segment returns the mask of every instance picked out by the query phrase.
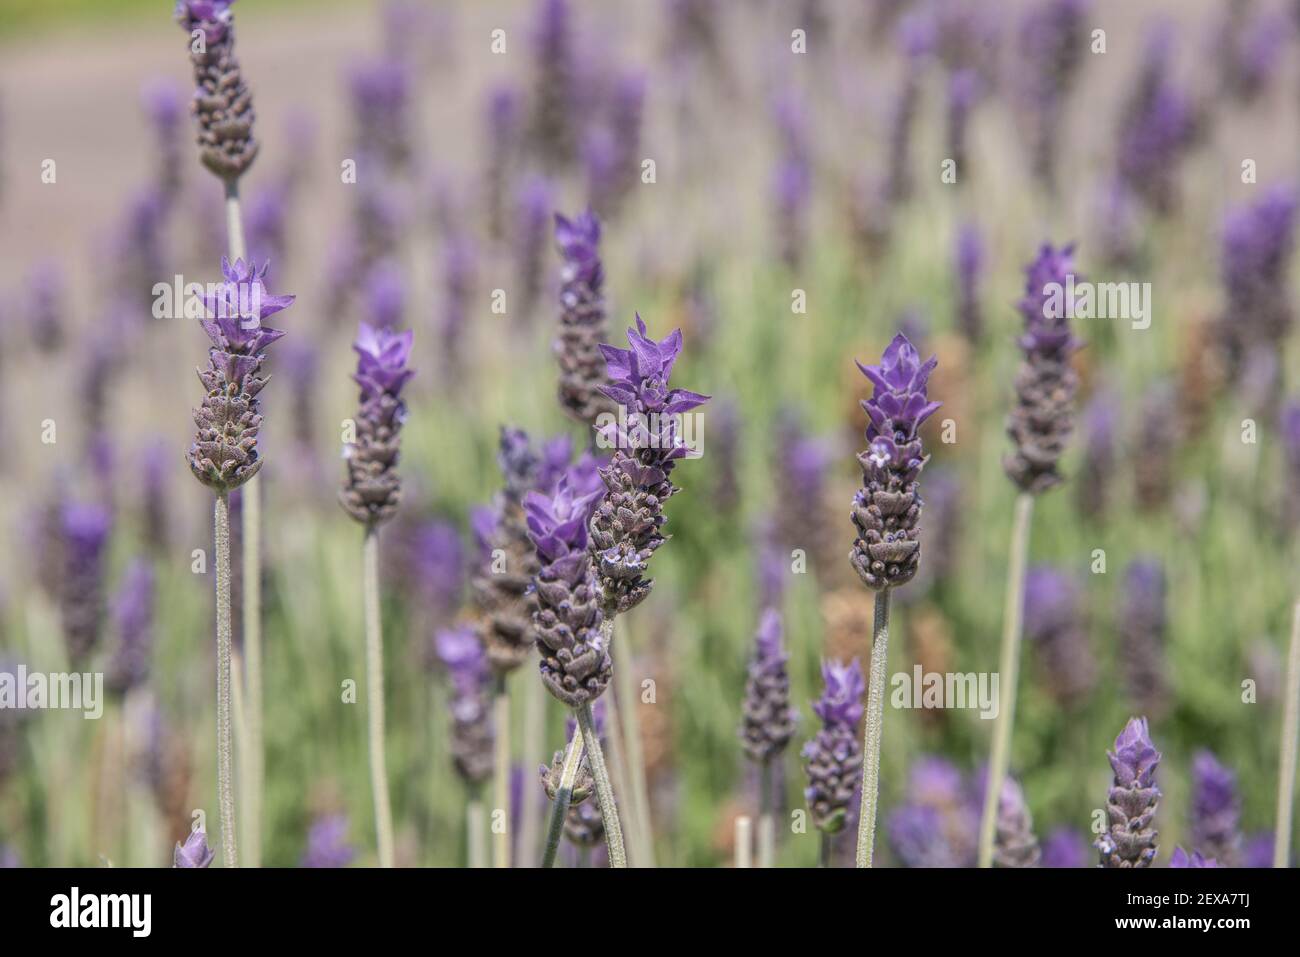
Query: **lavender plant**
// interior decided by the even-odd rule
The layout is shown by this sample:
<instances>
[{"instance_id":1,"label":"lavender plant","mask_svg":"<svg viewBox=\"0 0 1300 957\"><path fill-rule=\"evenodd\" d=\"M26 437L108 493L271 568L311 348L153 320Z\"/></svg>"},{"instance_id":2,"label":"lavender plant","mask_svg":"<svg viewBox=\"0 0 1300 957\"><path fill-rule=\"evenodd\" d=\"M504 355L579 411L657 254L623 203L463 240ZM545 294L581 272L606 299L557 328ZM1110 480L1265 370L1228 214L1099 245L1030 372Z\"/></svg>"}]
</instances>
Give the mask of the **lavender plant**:
<instances>
[{"instance_id":1,"label":"lavender plant","mask_svg":"<svg viewBox=\"0 0 1300 957\"><path fill-rule=\"evenodd\" d=\"M1064 481L1058 465L1073 426L1073 406L1078 381L1069 360L1080 344L1071 331L1068 317L1051 292L1054 283L1062 288L1073 271L1073 245L1057 249L1046 243L1026 269L1025 295L1018 304L1025 326L1019 344L1025 355L1015 381L1016 399L1006 427L1015 447L1003 460L1004 470L1019 490L1011 539L999 665L1004 699L996 719L981 822L978 863L980 867L992 866L998 806L1007 766L1014 719L1024 600L1025 571L1034 498ZM1061 0L1060 9L1078 12L1078 0Z\"/></svg>"},{"instance_id":2,"label":"lavender plant","mask_svg":"<svg viewBox=\"0 0 1300 957\"><path fill-rule=\"evenodd\" d=\"M62 510L60 537L63 571L59 581L59 602L63 632L69 662L75 670L82 670L100 642L105 605L106 551L113 523L111 513L101 505L86 503L70 503Z\"/></svg>"},{"instance_id":3,"label":"lavender plant","mask_svg":"<svg viewBox=\"0 0 1300 957\"><path fill-rule=\"evenodd\" d=\"M557 794L570 795L584 747L587 752L605 824L611 862L613 867L626 867L621 829L600 745L592 722L591 703L603 693L612 675L608 633L603 627L602 597L592 554L588 548L588 521L604 491L591 478L575 469L564 475L552 497L531 491L524 499L529 531L541 566L533 581L537 605L532 617L540 656L541 679L549 692L573 710L581 733L570 742ZM552 833L556 833L556 819L562 820L568 809L558 799L552 811Z\"/></svg>"},{"instance_id":4,"label":"lavender plant","mask_svg":"<svg viewBox=\"0 0 1300 957\"><path fill-rule=\"evenodd\" d=\"M1196 850L1217 861L1221 867L1236 867L1241 858L1242 838L1239 824L1240 808L1235 775L1207 750L1201 750L1194 755L1192 765L1192 799L1189 837Z\"/></svg>"},{"instance_id":5,"label":"lavender plant","mask_svg":"<svg viewBox=\"0 0 1300 957\"><path fill-rule=\"evenodd\" d=\"M555 216L555 238L564 263L561 279L559 332L553 347L560 370L558 393L561 407L571 418L593 426L599 414L612 410L601 389L607 382L600 343L609 335L602 289L604 274L598 250L600 224L594 213L587 211L571 220L559 214Z\"/></svg>"},{"instance_id":6,"label":"lavender plant","mask_svg":"<svg viewBox=\"0 0 1300 957\"><path fill-rule=\"evenodd\" d=\"M1121 658L1130 699L1137 708L1148 714L1161 714L1166 710L1168 693L1164 649L1167 626L1165 572L1160 560L1153 558L1140 558L1131 562L1125 570L1122 602L1118 619Z\"/></svg>"},{"instance_id":7,"label":"lavender plant","mask_svg":"<svg viewBox=\"0 0 1300 957\"><path fill-rule=\"evenodd\" d=\"M397 332L373 328L362 322L354 347L359 359L354 379L360 387L360 408L353 425L352 441L344 447L346 474L339 497L344 510L364 528L363 550L369 743L372 796L374 802L380 866L393 867L392 820L384 753L384 691L378 560L378 527L393 517L401 500L401 481L396 469L400 453L400 430L406 418L406 407L400 392L415 373L407 366L413 342L413 331Z\"/></svg>"},{"instance_id":8,"label":"lavender plant","mask_svg":"<svg viewBox=\"0 0 1300 957\"><path fill-rule=\"evenodd\" d=\"M793 736L797 721L797 714L790 704L790 683L786 665L789 657L782 647L782 625L780 613L770 606L762 613L749 666L742 711L740 737L747 757L759 767L760 781L759 867L772 867L775 855L775 765Z\"/></svg>"},{"instance_id":9,"label":"lavender plant","mask_svg":"<svg viewBox=\"0 0 1300 957\"><path fill-rule=\"evenodd\" d=\"M207 394L193 414L198 430L187 459L193 475L215 493L214 519L216 552L218 715L218 776L224 865L237 867L232 786L231 725L231 581L229 493L246 485L263 466L257 443L262 420L258 396L268 380L260 375L266 348L285 334L262 323L293 303L294 296L269 296L262 281L267 267L222 258L223 283L204 303L208 318L200 323L211 341L208 368L197 372ZM245 580L256 573L244 563Z\"/></svg>"},{"instance_id":10,"label":"lavender plant","mask_svg":"<svg viewBox=\"0 0 1300 957\"><path fill-rule=\"evenodd\" d=\"M463 626L439 631L435 639L436 651L450 678L452 695L449 702L453 723L451 749L456 770L470 793L468 845L470 867L485 866L483 842L485 821L482 811L482 792L485 782L492 777L494 760L493 742L494 736L491 703L492 670L480 638L472 627Z\"/></svg>"},{"instance_id":11,"label":"lavender plant","mask_svg":"<svg viewBox=\"0 0 1300 957\"><path fill-rule=\"evenodd\" d=\"M829 866L832 837L844 829L863 759L862 749L857 742L857 727L863 716L862 696L866 688L860 665L856 659L845 663L823 661L822 674L825 687L821 698L813 704L813 709L824 725L814 738L807 742L801 752L809 784L804 794L812 821L822 834L821 866Z\"/></svg>"},{"instance_id":12,"label":"lavender plant","mask_svg":"<svg viewBox=\"0 0 1300 957\"><path fill-rule=\"evenodd\" d=\"M1002 793L1000 797L995 840L994 866L1004 868L1025 868L1038 866L1041 858L1038 842L1033 832L1033 822L1022 791L1018 783L1009 777L1004 780Z\"/></svg>"},{"instance_id":13,"label":"lavender plant","mask_svg":"<svg viewBox=\"0 0 1300 957\"><path fill-rule=\"evenodd\" d=\"M1151 866L1156 854L1158 833L1151 825L1161 794L1155 782L1155 773L1162 756L1150 740L1146 718L1131 718L1115 741L1114 750L1107 755L1115 776L1106 803L1107 829L1094 843L1100 854L1101 866L1108 868L1143 868Z\"/></svg>"},{"instance_id":14,"label":"lavender plant","mask_svg":"<svg viewBox=\"0 0 1300 957\"><path fill-rule=\"evenodd\" d=\"M920 425L941 406L927 397L927 382L938 361L936 356L922 363L918 353L905 336L897 334L886 349L878 366L857 365L874 387L873 396L861 404L869 419L865 435L869 447L858 455L864 481L854 498L851 516L857 535L848 560L866 586L876 592L867 717L862 765L862 793L856 858L858 867L871 867L878 798L878 780L887 658L889 601L891 589L912 580L920 563L920 516L923 503L919 493L919 475L927 461L919 434Z\"/></svg>"},{"instance_id":15,"label":"lavender plant","mask_svg":"<svg viewBox=\"0 0 1300 957\"><path fill-rule=\"evenodd\" d=\"M236 263L248 259L241 209L239 180L255 160L260 145L254 135L255 114L251 94L234 51L235 35L232 10L233 0L176 0L174 20L190 35L190 59L196 91L191 101L200 160L223 184L228 258ZM260 487L252 480L242 489L242 609L245 668L247 675L249 766L251 781L247 790L255 804L246 810L252 833L247 837L253 865L260 863L261 835L260 809L263 771L262 721Z\"/></svg>"}]
</instances>

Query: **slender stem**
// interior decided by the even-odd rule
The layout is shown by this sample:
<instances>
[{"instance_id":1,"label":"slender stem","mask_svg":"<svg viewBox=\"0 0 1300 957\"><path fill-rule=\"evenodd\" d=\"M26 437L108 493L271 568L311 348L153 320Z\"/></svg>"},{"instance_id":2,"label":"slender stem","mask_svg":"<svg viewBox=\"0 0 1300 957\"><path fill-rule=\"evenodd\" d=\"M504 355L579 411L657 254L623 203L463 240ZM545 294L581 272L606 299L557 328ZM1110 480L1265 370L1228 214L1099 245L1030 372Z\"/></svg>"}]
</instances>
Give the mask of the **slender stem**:
<instances>
[{"instance_id":1,"label":"slender stem","mask_svg":"<svg viewBox=\"0 0 1300 957\"><path fill-rule=\"evenodd\" d=\"M225 181L225 206L227 233L227 243L231 260L245 258L246 252L238 183L238 179L230 179Z\"/></svg>"},{"instance_id":2,"label":"slender stem","mask_svg":"<svg viewBox=\"0 0 1300 957\"><path fill-rule=\"evenodd\" d=\"M635 859L638 866L654 868L653 835L639 718L638 699L631 664L629 637L625 626L622 642L615 641L613 636L614 618L611 614L608 619L610 630L609 638L618 700L622 719L621 726L624 742L630 789L624 792L629 796L629 818L634 824L632 836L635 848Z\"/></svg>"},{"instance_id":3,"label":"slender stem","mask_svg":"<svg viewBox=\"0 0 1300 957\"><path fill-rule=\"evenodd\" d=\"M764 761L760 768L760 811L758 831L758 865L761 869L774 867L775 849L774 797L774 764L770 761Z\"/></svg>"},{"instance_id":4,"label":"slender stem","mask_svg":"<svg viewBox=\"0 0 1300 957\"><path fill-rule=\"evenodd\" d=\"M753 867L752 838L752 821L748 815L740 815L734 821L734 866L738 869L747 869Z\"/></svg>"},{"instance_id":5,"label":"slender stem","mask_svg":"<svg viewBox=\"0 0 1300 957\"><path fill-rule=\"evenodd\" d=\"M604 826L611 868L626 868L627 864L621 825L613 792L600 743L594 727L590 701L575 709L578 724L589 756L589 762L595 782L596 791Z\"/></svg>"},{"instance_id":6,"label":"slender stem","mask_svg":"<svg viewBox=\"0 0 1300 957\"><path fill-rule=\"evenodd\" d=\"M232 784L231 658L232 650L231 587L231 566L228 498L225 492L216 495L214 510L214 525L216 560L217 686L217 738L218 794L223 866L238 867L236 843L234 798Z\"/></svg>"},{"instance_id":7,"label":"slender stem","mask_svg":"<svg viewBox=\"0 0 1300 957\"><path fill-rule=\"evenodd\" d=\"M247 864L256 868L261 862L261 816L264 769L261 616L260 509L260 483L255 475L242 489L242 560L243 564L242 615L245 658L244 665L247 730L247 756L240 772L249 778L241 793L245 802L245 841Z\"/></svg>"},{"instance_id":8,"label":"slender stem","mask_svg":"<svg viewBox=\"0 0 1300 957\"><path fill-rule=\"evenodd\" d=\"M877 814L879 767L882 733L888 645L889 588L876 591L873 626L873 640L870 663L862 771L863 775L856 860L856 867L867 868L872 866L875 827ZM824 842L823 858L829 853Z\"/></svg>"},{"instance_id":9,"label":"slender stem","mask_svg":"<svg viewBox=\"0 0 1300 957\"><path fill-rule=\"evenodd\" d=\"M609 750L608 764L612 785L617 793L627 795L631 789L626 757L624 752L622 735L618 731L622 727L620 702L616 683L605 690L603 698L605 705L606 742ZM633 860L639 864L642 859L638 855L640 846L637 842L637 821L629 814L626 805L621 812L629 827L629 834L633 849ZM607 631L612 622L607 618L604 626Z\"/></svg>"},{"instance_id":10,"label":"slender stem","mask_svg":"<svg viewBox=\"0 0 1300 957\"><path fill-rule=\"evenodd\" d=\"M392 820L384 753L384 694L382 640L378 563L378 532L374 526L367 526L363 550L369 744L369 759L380 867L390 868L394 862Z\"/></svg>"},{"instance_id":11,"label":"slender stem","mask_svg":"<svg viewBox=\"0 0 1300 957\"><path fill-rule=\"evenodd\" d=\"M485 836L486 824L483 800L477 788L467 804L466 818L468 867L475 869L487 867L487 854Z\"/></svg>"},{"instance_id":12,"label":"slender stem","mask_svg":"<svg viewBox=\"0 0 1300 957\"><path fill-rule=\"evenodd\" d=\"M549 868L553 866L563 831L563 827L571 801L572 792L584 751L583 737L580 729L576 728L567 747L561 773L561 778L552 807L541 868Z\"/></svg>"},{"instance_id":13,"label":"slender stem","mask_svg":"<svg viewBox=\"0 0 1300 957\"><path fill-rule=\"evenodd\" d=\"M1023 592L1034 498L1023 491L1017 498L1009 559L1008 578L1004 610L1004 623L999 664L1001 700L996 719L979 836L978 866L985 868L992 867L998 803L1007 769L1016 702L1023 608Z\"/></svg>"},{"instance_id":14,"label":"slender stem","mask_svg":"<svg viewBox=\"0 0 1300 957\"><path fill-rule=\"evenodd\" d=\"M523 739L523 755L525 767L535 766L543 759L545 710L544 687L540 681L534 679L525 682L523 692L525 721ZM515 846L516 859L519 866L536 867L538 861L536 853L541 820L541 802L525 795L523 801L519 839Z\"/></svg>"},{"instance_id":15,"label":"slender stem","mask_svg":"<svg viewBox=\"0 0 1300 957\"><path fill-rule=\"evenodd\" d=\"M1297 740L1300 735L1300 601L1295 607L1286 674L1284 712L1279 761L1278 802L1276 819L1273 864L1274 868L1287 868L1289 864L1297 754Z\"/></svg>"},{"instance_id":16,"label":"slender stem","mask_svg":"<svg viewBox=\"0 0 1300 957\"><path fill-rule=\"evenodd\" d=\"M243 678L246 664L242 659L239 649L235 646L232 650L231 669L231 692L233 727L236 757L235 767L239 794L239 833L244 843L241 849L244 866L251 866L249 831L250 782L252 776L248 765L251 755L249 736L247 705L243 691L245 686Z\"/></svg>"},{"instance_id":17,"label":"slender stem","mask_svg":"<svg viewBox=\"0 0 1300 957\"><path fill-rule=\"evenodd\" d=\"M819 857L818 868L830 868L832 865L832 838L830 834L823 831L820 835Z\"/></svg>"},{"instance_id":18,"label":"slender stem","mask_svg":"<svg viewBox=\"0 0 1300 957\"><path fill-rule=\"evenodd\" d=\"M260 481L255 476L241 488L242 506L242 633L245 653L244 668L247 730L245 754L241 756L241 797L247 865L257 867L261 862L261 820L264 773L261 624ZM228 253L231 260L247 258L238 184L237 178L224 181Z\"/></svg>"},{"instance_id":19,"label":"slender stem","mask_svg":"<svg viewBox=\"0 0 1300 957\"><path fill-rule=\"evenodd\" d=\"M504 812L504 819L508 822L510 818L510 792L509 787L510 765L510 709L505 674L497 674L493 706L494 756L493 796L494 814ZM510 843L513 837L508 826L500 834L494 834L492 857L494 868L510 868Z\"/></svg>"}]
</instances>

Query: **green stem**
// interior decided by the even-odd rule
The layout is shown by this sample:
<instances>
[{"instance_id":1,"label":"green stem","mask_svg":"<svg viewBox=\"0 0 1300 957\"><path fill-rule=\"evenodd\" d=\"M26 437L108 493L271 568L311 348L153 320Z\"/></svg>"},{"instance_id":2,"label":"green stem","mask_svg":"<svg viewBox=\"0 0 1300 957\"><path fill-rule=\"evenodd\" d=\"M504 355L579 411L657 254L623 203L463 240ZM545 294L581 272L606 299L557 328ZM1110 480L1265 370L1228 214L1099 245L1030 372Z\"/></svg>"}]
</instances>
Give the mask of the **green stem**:
<instances>
[{"instance_id":1,"label":"green stem","mask_svg":"<svg viewBox=\"0 0 1300 957\"><path fill-rule=\"evenodd\" d=\"M500 673L497 677L493 706L494 754L493 798L494 814L503 812L505 822L510 820L509 794L510 754L510 709L505 675ZM512 838L508 825L500 834L494 833L493 848L493 868L510 868L510 842Z\"/></svg>"},{"instance_id":2,"label":"green stem","mask_svg":"<svg viewBox=\"0 0 1300 957\"><path fill-rule=\"evenodd\" d=\"M576 728L567 747L561 773L561 778L552 807L541 868L549 868L553 866L563 832L563 827L571 801L572 792L584 751L583 736L580 729Z\"/></svg>"},{"instance_id":3,"label":"green stem","mask_svg":"<svg viewBox=\"0 0 1300 957\"><path fill-rule=\"evenodd\" d=\"M384 697L382 635L379 588L377 528L367 526L363 547L364 583L369 747L369 761L380 867L391 868L394 862L393 829L384 752Z\"/></svg>"},{"instance_id":4,"label":"green stem","mask_svg":"<svg viewBox=\"0 0 1300 957\"><path fill-rule=\"evenodd\" d=\"M992 867L998 803L1007 769L1017 694L1020 643L1022 635L1023 593L1034 499L1029 493L1023 492L1017 498L1010 550L999 667L1001 700L995 726L979 836L978 867L985 868Z\"/></svg>"},{"instance_id":5,"label":"green stem","mask_svg":"<svg viewBox=\"0 0 1300 957\"><path fill-rule=\"evenodd\" d=\"M862 769L863 774L856 859L856 867L869 868L872 864L878 797L879 770L888 646L889 588L876 591L873 625L873 643L871 652ZM823 858L829 852L823 844Z\"/></svg>"},{"instance_id":6,"label":"green stem","mask_svg":"<svg viewBox=\"0 0 1300 957\"><path fill-rule=\"evenodd\" d=\"M545 711L544 686L539 680L525 681L523 695L525 720L523 738L523 754L526 767L535 766L543 760ZM541 816L541 806L538 800L524 799L522 808L519 840L515 846L519 867L537 867L536 849L540 830Z\"/></svg>"},{"instance_id":7,"label":"green stem","mask_svg":"<svg viewBox=\"0 0 1300 957\"><path fill-rule=\"evenodd\" d=\"M609 644L613 661L615 682L622 720L621 724L630 788L626 793L629 797L628 817L633 823L633 840L637 865L641 867L654 867L653 836L643 750L639 722L638 698L631 668L629 637L625 626L622 643L613 639L614 616L607 618L610 627Z\"/></svg>"},{"instance_id":8,"label":"green stem","mask_svg":"<svg viewBox=\"0 0 1300 957\"><path fill-rule=\"evenodd\" d=\"M774 797L774 766L772 760L767 760L760 767L760 811L758 831L758 867L763 868L770 868L774 866L775 850Z\"/></svg>"},{"instance_id":9,"label":"green stem","mask_svg":"<svg viewBox=\"0 0 1300 957\"><path fill-rule=\"evenodd\" d=\"M231 665L232 647L231 590L231 568L228 497L224 492L216 496L214 512L216 567L217 666L217 736L218 794L223 866L238 867L232 773Z\"/></svg>"},{"instance_id":10,"label":"green stem","mask_svg":"<svg viewBox=\"0 0 1300 957\"><path fill-rule=\"evenodd\" d=\"M611 868L626 868L627 864L621 824L619 820L615 797L592 716L591 705L589 701L575 709L578 725L581 731L595 783L596 791L604 826Z\"/></svg>"},{"instance_id":11,"label":"green stem","mask_svg":"<svg viewBox=\"0 0 1300 957\"><path fill-rule=\"evenodd\" d=\"M823 831L820 834L819 860L818 865L819 868L830 868L832 861L832 852L833 848L831 835Z\"/></svg>"},{"instance_id":12,"label":"green stem","mask_svg":"<svg viewBox=\"0 0 1300 957\"><path fill-rule=\"evenodd\" d=\"M1276 818L1273 863L1274 868L1287 868L1289 864L1297 754L1297 740L1300 735L1300 602L1296 603L1287 662L1283 721L1279 760L1278 803Z\"/></svg>"}]
</instances>

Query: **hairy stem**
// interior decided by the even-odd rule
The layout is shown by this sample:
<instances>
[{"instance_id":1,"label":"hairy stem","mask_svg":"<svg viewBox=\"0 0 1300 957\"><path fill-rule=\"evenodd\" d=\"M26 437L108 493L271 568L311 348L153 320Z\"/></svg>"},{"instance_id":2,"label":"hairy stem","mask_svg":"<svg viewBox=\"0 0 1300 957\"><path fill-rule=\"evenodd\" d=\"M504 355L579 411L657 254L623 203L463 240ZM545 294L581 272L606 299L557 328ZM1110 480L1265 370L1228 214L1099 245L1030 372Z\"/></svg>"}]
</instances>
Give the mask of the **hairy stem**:
<instances>
[{"instance_id":1,"label":"hairy stem","mask_svg":"<svg viewBox=\"0 0 1300 957\"><path fill-rule=\"evenodd\" d=\"M245 653L243 673L247 728L241 749L241 792L246 864L255 867L261 864L261 819L264 772L261 622L260 483L255 476L241 488L242 506L242 631ZM237 178L225 181L225 204L228 252L231 261L247 257Z\"/></svg>"},{"instance_id":2,"label":"hairy stem","mask_svg":"<svg viewBox=\"0 0 1300 957\"><path fill-rule=\"evenodd\" d=\"M985 868L992 867L998 804L1007 770L1017 694L1018 673L1023 611L1023 592L1034 500L1030 494L1022 492L1017 498L1010 550L999 667L1001 700L996 719L979 836L978 867Z\"/></svg>"},{"instance_id":3,"label":"hairy stem","mask_svg":"<svg viewBox=\"0 0 1300 957\"><path fill-rule=\"evenodd\" d=\"M1273 864L1274 868L1285 868L1289 865L1297 755L1297 740L1300 735L1300 602L1296 603L1290 640L1284 690L1285 699L1279 761L1278 800L1276 819Z\"/></svg>"},{"instance_id":4,"label":"hairy stem","mask_svg":"<svg viewBox=\"0 0 1300 957\"><path fill-rule=\"evenodd\" d=\"M216 496L214 510L214 525L216 560L217 672L217 736L218 794L223 866L238 867L235 825L235 806L232 783L232 721L231 680L232 632L231 603L231 565L228 496L223 492Z\"/></svg>"},{"instance_id":5,"label":"hairy stem","mask_svg":"<svg viewBox=\"0 0 1300 957\"><path fill-rule=\"evenodd\" d=\"M510 820L510 709L505 675L500 673L497 677L493 705L494 754L493 797L494 813L503 812L506 822ZM507 827L501 834L494 834L492 855L494 868L508 868L510 864L510 842L513 836Z\"/></svg>"},{"instance_id":6,"label":"hairy stem","mask_svg":"<svg viewBox=\"0 0 1300 957\"><path fill-rule=\"evenodd\" d=\"M734 867L738 869L748 869L753 867L752 852L752 821L748 815L741 815L735 818L734 827Z\"/></svg>"},{"instance_id":7,"label":"hairy stem","mask_svg":"<svg viewBox=\"0 0 1300 957\"><path fill-rule=\"evenodd\" d=\"M870 663L862 770L862 788L856 856L856 867L869 868L872 864L878 797L879 770L888 648L889 588L876 591L873 626L873 639ZM823 858L829 852L823 844Z\"/></svg>"},{"instance_id":8,"label":"hairy stem","mask_svg":"<svg viewBox=\"0 0 1300 957\"><path fill-rule=\"evenodd\" d=\"M760 812L758 830L758 867L763 868L774 867L775 849L774 794L774 776L775 768L772 760L766 760L760 767Z\"/></svg>"},{"instance_id":9,"label":"hairy stem","mask_svg":"<svg viewBox=\"0 0 1300 957\"><path fill-rule=\"evenodd\" d=\"M621 714L621 701L618 694L617 682L605 690L604 697L607 732L606 738L609 750L608 764L612 783L617 793L627 795L631 788L622 736L619 732L622 727ZM633 860L639 864L640 860L637 839L637 823L624 806L622 814L626 815L633 847ZM608 643L613 625L613 618L606 618L601 627Z\"/></svg>"},{"instance_id":10,"label":"hairy stem","mask_svg":"<svg viewBox=\"0 0 1300 957\"><path fill-rule=\"evenodd\" d=\"M615 797L598 737L594 726L590 701L574 709L588 755L588 759L595 782L596 792L602 815L611 868L626 868L627 864L621 824L619 820Z\"/></svg>"},{"instance_id":11,"label":"hairy stem","mask_svg":"<svg viewBox=\"0 0 1300 957\"><path fill-rule=\"evenodd\" d=\"M552 806L541 867L549 869L553 866L563 832L563 828L571 801L572 792L584 751L583 736L580 729L575 728L573 735L567 746L561 772L561 780Z\"/></svg>"},{"instance_id":12,"label":"hairy stem","mask_svg":"<svg viewBox=\"0 0 1300 957\"><path fill-rule=\"evenodd\" d=\"M380 867L393 867L393 828L384 753L384 698L383 661L378 562L378 532L374 526L367 526L363 548L368 713L369 761Z\"/></svg>"}]
</instances>

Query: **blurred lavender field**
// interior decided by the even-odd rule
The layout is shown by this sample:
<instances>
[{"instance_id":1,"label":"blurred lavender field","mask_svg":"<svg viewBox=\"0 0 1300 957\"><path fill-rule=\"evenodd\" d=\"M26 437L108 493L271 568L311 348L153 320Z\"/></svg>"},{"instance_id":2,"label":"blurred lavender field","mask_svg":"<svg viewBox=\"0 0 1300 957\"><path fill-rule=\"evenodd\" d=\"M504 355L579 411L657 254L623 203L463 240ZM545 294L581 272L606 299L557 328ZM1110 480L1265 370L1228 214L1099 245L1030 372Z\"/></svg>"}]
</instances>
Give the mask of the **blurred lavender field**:
<instances>
[{"instance_id":1,"label":"blurred lavender field","mask_svg":"<svg viewBox=\"0 0 1300 957\"><path fill-rule=\"evenodd\" d=\"M1300 5L1280 0L1006 0L563 0L346 3L240 0L231 8L260 151L239 184L247 246L271 293L297 295L263 368L260 492L264 781L248 761L252 702L242 662L241 491L233 491L236 782L243 863L326 867L379 864L368 757L361 532L338 502L356 396L357 324L414 331L401 435L402 500L380 541L388 777L398 866L535 865L568 740L567 710L541 683L524 588L540 572L522 523L527 492L605 491L576 460L600 403L557 366L596 341L571 323L603 287L608 343L622 347L638 313L656 344L681 329L671 386L703 392L701 458L679 464L648 597L618 616L612 719L597 701L593 733L605 740L632 866L730 866L749 857L735 838L769 809L777 866L852 865L857 824L857 764L827 767L837 736L860 744L874 600L849 561L871 384L853 363L873 364L900 331L937 364L927 398L944 403L924 424L920 570L892 593L889 691L937 676L996 673L1017 488L1003 469L1025 325L1026 270L1046 243L1072 247L1079 283L1138 283L1122 317L1075 319L1073 429L1063 428L1062 484L1036 497L1026 579L1019 689L998 833L1000 866L1093 867L1114 778L1145 788L1149 757L1130 717L1143 715L1159 757L1156 866L1169 866L1177 846L1228 866L1270 866L1274 856L1288 636L1300 587L1300 348L1292 331L1300 105ZM228 243L221 182L198 162L188 38L162 2L125 4L114 18L51 2L0 21L0 671L103 673L103 715L0 707L0 865L167 866L197 820L218 848L212 497L187 467L207 338L190 318L158 318L159 284L219 282ZM977 706L931 707L885 698L875 866L974 867L994 721ZM570 811L558 866L607 864L596 794ZM512 653L508 711L489 699ZM494 741L506 741L509 777L494 782ZM565 548L586 549L582 533L546 527ZM493 578L494 549L507 551L513 578ZM522 620L523 650L501 636Z\"/></svg>"}]
</instances>

